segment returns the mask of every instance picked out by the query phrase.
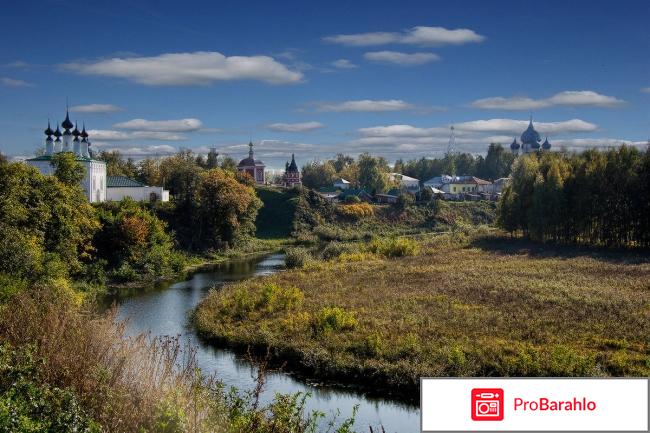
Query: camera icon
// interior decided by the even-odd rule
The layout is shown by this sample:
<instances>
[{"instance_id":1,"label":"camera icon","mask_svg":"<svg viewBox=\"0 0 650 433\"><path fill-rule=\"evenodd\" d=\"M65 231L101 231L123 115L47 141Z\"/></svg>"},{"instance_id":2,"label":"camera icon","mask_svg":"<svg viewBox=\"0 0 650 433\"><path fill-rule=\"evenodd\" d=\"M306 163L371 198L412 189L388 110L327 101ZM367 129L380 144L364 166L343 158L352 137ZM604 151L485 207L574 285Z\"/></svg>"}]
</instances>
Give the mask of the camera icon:
<instances>
[{"instance_id":1,"label":"camera icon","mask_svg":"<svg viewBox=\"0 0 650 433\"><path fill-rule=\"evenodd\" d=\"M471 416L473 421L502 421L504 417L503 407L504 409L504 394L503 389L497 388L476 388L471 390Z\"/></svg>"}]
</instances>

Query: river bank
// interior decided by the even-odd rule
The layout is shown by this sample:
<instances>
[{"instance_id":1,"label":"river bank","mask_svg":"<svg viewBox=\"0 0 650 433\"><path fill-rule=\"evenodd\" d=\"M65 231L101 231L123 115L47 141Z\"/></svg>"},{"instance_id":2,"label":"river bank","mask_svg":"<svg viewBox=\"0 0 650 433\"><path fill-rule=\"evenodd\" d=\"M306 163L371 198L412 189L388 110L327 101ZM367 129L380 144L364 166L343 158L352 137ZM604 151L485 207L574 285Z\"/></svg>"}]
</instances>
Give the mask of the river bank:
<instances>
[{"instance_id":1,"label":"river bank","mask_svg":"<svg viewBox=\"0 0 650 433\"><path fill-rule=\"evenodd\" d=\"M256 387L257 366L251 364L247 354L205 342L197 336L192 325L188 320L188 316L212 287L254 277L260 279L282 270L283 256L278 254L267 256L254 256L228 261L195 273L189 277L154 289L144 289L132 295L116 299L118 318L126 324L128 335L137 335L143 332L149 333L153 336L164 335L177 336L184 345L194 347L197 364L205 375L215 374L227 389L232 386L245 395ZM358 407L353 430L359 432L368 432L371 425L376 430L381 424L387 432L404 433L413 433L419 430L419 412L417 406L399 401L384 395L367 395L347 386L335 386L331 383L288 373L288 368L278 370L271 364L265 375L265 385L260 400L260 404L271 404L276 393L293 394L297 392L310 395L305 404L305 411L317 410L325 414L317 431L327 430L327 423L339 412L335 419L342 420L352 416L354 406Z\"/></svg>"},{"instance_id":2,"label":"river bank","mask_svg":"<svg viewBox=\"0 0 650 433\"><path fill-rule=\"evenodd\" d=\"M396 397L416 401L420 376L644 376L650 373L647 355L650 345L642 330L650 327L650 319L644 309L649 300L650 258L629 253L609 254L566 248L541 247L536 249L521 241L498 238L456 243L448 235L421 241L418 254L391 259L371 251L344 254L330 261L313 262L304 268L228 286L213 292L199 305L193 320L201 336L217 344L240 348L249 346L262 350L269 346L274 359L307 376L348 383L360 389L390 390Z\"/></svg>"}]
</instances>

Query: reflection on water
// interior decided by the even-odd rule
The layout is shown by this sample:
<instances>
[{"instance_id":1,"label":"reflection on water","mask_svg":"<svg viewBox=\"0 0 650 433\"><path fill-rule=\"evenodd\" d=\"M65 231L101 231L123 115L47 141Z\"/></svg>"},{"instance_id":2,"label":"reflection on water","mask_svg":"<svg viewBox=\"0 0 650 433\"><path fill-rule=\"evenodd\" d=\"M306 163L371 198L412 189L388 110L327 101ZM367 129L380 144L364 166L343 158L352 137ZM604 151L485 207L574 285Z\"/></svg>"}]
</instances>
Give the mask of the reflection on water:
<instances>
[{"instance_id":1,"label":"reflection on water","mask_svg":"<svg viewBox=\"0 0 650 433\"><path fill-rule=\"evenodd\" d=\"M284 264L284 258L280 253L269 256L243 260L235 260L195 273L185 280L172 283L162 283L129 297L115 299L119 305L118 318L127 319L127 328L130 335L148 332L155 336L180 336L183 340L197 348L197 362L206 375L213 373L228 386L234 386L242 390L253 389L255 374L247 360L230 351L209 346L200 341L188 323L188 315L205 295L210 288L224 283L277 272ZM367 425L377 426L382 424L387 432L411 433L419 431L419 413L416 407L392 401L367 397L357 392L336 388L317 386L301 382L287 373L269 371L262 400L267 403L277 393L311 392L312 396L308 402L308 409L315 409L331 415L339 409L343 418L350 415L354 406L359 406L355 427L359 431L368 431Z\"/></svg>"}]
</instances>

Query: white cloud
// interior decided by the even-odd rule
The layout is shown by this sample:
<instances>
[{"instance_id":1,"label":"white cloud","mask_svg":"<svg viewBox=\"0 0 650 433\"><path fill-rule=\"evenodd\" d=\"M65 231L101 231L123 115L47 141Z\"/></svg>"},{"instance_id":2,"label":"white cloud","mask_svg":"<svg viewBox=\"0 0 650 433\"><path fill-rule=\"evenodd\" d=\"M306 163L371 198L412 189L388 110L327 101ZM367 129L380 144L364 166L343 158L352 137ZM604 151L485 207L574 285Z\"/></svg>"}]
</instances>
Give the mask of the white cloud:
<instances>
[{"instance_id":1,"label":"white cloud","mask_svg":"<svg viewBox=\"0 0 650 433\"><path fill-rule=\"evenodd\" d=\"M451 30L441 27L436 27L416 26L407 34L402 38L402 43L424 45L459 45L467 43L476 43L481 42L486 38L478 34L472 30L468 29L459 29Z\"/></svg>"},{"instance_id":2,"label":"white cloud","mask_svg":"<svg viewBox=\"0 0 650 433\"><path fill-rule=\"evenodd\" d=\"M395 124L362 128L357 130L359 137L350 141L345 145L359 152L366 151L388 157L403 158L415 158L423 156L441 156L446 150L450 133L450 125L443 125L428 127L423 127L404 124ZM489 143L501 143L507 146L512 140L513 135L518 136L528 127L528 121L511 119L488 119L464 122L455 124L456 146L459 151L474 153L484 153ZM534 122L535 127L540 133L552 136L584 132L591 132L597 129L597 125L578 119L571 119L566 121L554 122ZM551 138L549 139L556 149L560 146Z\"/></svg>"},{"instance_id":3,"label":"white cloud","mask_svg":"<svg viewBox=\"0 0 650 433\"><path fill-rule=\"evenodd\" d=\"M191 52L187 53L169 53L151 57L136 57L114 58L89 62L75 62L63 64L62 68L79 74L108 76L122 78L141 84L158 86L175 85L207 85L217 81L242 80L256 80L274 84L287 84L300 82L303 78L303 74L298 71L293 71L269 56L233 56L227 57L218 52Z\"/></svg>"},{"instance_id":4,"label":"white cloud","mask_svg":"<svg viewBox=\"0 0 650 433\"><path fill-rule=\"evenodd\" d=\"M641 92L646 93L650 93L650 87L645 87L641 89Z\"/></svg>"},{"instance_id":5,"label":"white cloud","mask_svg":"<svg viewBox=\"0 0 650 433\"><path fill-rule=\"evenodd\" d=\"M402 32L376 32L353 34L343 34L324 37L324 41L350 46L374 46L392 44L429 45L429 46L458 45L475 42L481 42L486 38L469 29L456 29L452 30L440 27L417 26Z\"/></svg>"},{"instance_id":6,"label":"white cloud","mask_svg":"<svg viewBox=\"0 0 650 433\"><path fill-rule=\"evenodd\" d=\"M120 154L130 157L147 157L163 155L169 155L177 153L179 151L176 147L168 145L159 145L137 146L114 146L108 143L93 142L93 147L97 147L104 151L111 151L115 150L120 152Z\"/></svg>"},{"instance_id":7,"label":"white cloud","mask_svg":"<svg viewBox=\"0 0 650 433\"><path fill-rule=\"evenodd\" d=\"M144 119L133 119L128 121L115 124L114 127L119 129L123 129L143 131L176 132L185 132L196 131L200 129L203 123L198 119L192 118L185 118L187 119L153 121Z\"/></svg>"},{"instance_id":8,"label":"white cloud","mask_svg":"<svg viewBox=\"0 0 650 433\"><path fill-rule=\"evenodd\" d=\"M79 105L70 107L70 112L89 113L108 113L122 111L123 109L117 106L110 104L89 104L85 105Z\"/></svg>"},{"instance_id":9,"label":"white cloud","mask_svg":"<svg viewBox=\"0 0 650 433\"><path fill-rule=\"evenodd\" d=\"M493 97L481 99L472 102L471 105L476 108L487 109L518 110L524 110L544 108L554 106L585 106L608 107L617 107L625 104L625 101L611 96L603 95L593 91L587 90L582 91L566 91L560 92L546 99L534 99L526 97Z\"/></svg>"},{"instance_id":10,"label":"white cloud","mask_svg":"<svg viewBox=\"0 0 650 433\"><path fill-rule=\"evenodd\" d=\"M309 121L311 122L293 123L274 123L267 125L267 128L273 131L284 132L307 132L322 128L324 126L322 123L315 121Z\"/></svg>"},{"instance_id":11,"label":"white cloud","mask_svg":"<svg viewBox=\"0 0 650 433\"><path fill-rule=\"evenodd\" d=\"M439 56L433 53L427 53L423 52L415 53L406 53L394 51L379 51L377 52L368 52L364 54L364 58L368 60L387 63L391 63L404 66L414 66L440 60Z\"/></svg>"},{"instance_id":12,"label":"white cloud","mask_svg":"<svg viewBox=\"0 0 650 433\"><path fill-rule=\"evenodd\" d=\"M457 131L497 133L503 133L520 134L528 127L528 121L523 120L505 119L490 119L488 120L481 120L471 121L454 124ZM597 130L598 126L580 119L571 119L566 121L554 122L534 122L535 129L542 134L552 135L562 133L589 132Z\"/></svg>"},{"instance_id":13,"label":"white cloud","mask_svg":"<svg viewBox=\"0 0 650 433\"><path fill-rule=\"evenodd\" d=\"M318 110L328 112L383 112L407 110L415 108L415 106L402 100L390 99L392 100L353 100L336 103L324 103L318 104Z\"/></svg>"},{"instance_id":14,"label":"white cloud","mask_svg":"<svg viewBox=\"0 0 650 433\"><path fill-rule=\"evenodd\" d=\"M32 87L35 86L31 83L18 79L14 79L7 77L2 77L1 79L0 77L0 81L4 86L11 87Z\"/></svg>"},{"instance_id":15,"label":"white cloud","mask_svg":"<svg viewBox=\"0 0 650 433\"><path fill-rule=\"evenodd\" d=\"M362 135L368 137L425 137L449 132L448 128L441 127L425 128L402 124L397 124L395 125L381 126L362 128L358 129L358 132Z\"/></svg>"},{"instance_id":16,"label":"white cloud","mask_svg":"<svg viewBox=\"0 0 650 433\"><path fill-rule=\"evenodd\" d=\"M94 142L97 141L121 141L144 140L171 141L181 141L187 139L184 135L171 132L153 131L135 131L129 132L110 130L89 130L88 132L90 140Z\"/></svg>"},{"instance_id":17,"label":"white cloud","mask_svg":"<svg viewBox=\"0 0 650 433\"><path fill-rule=\"evenodd\" d=\"M337 68L342 69L354 69L359 67L350 61L351 60L345 59L339 59L331 63L331 65Z\"/></svg>"}]
</instances>

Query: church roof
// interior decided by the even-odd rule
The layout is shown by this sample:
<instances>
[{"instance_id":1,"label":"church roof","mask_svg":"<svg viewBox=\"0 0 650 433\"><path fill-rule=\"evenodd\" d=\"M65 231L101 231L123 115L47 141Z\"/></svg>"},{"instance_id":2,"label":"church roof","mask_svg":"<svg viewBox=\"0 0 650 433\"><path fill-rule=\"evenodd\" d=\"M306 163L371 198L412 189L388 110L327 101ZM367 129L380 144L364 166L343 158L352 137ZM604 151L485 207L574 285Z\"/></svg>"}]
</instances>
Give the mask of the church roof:
<instances>
[{"instance_id":1,"label":"church roof","mask_svg":"<svg viewBox=\"0 0 650 433\"><path fill-rule=\"evenodd\" d=\"M66 109L66 117L64 121L62 122L61 126L67 130L68 130L74 126L70 120L68 111Z\"/></svg>"},{"instance_id":2,"label":"church roof","mask_svg":"<svg viewBox=\"0 0 650 433\"><path fill-rule=\"evenodd\" d=\"M146 186L142 183L124 176L107 176L106 185L108 187L143 187Z\"/></svg>"},{"instance_id":3,"label":"church roof","mask_svg":"<svg viewBox=\"0 0 650 433\"><path fill-rule=\"evenodd\" d=\"M511 144L510 147L512 150L516 150L520 148L520 144L518 142L517 144L516 137Z\"/></svg>"},{"instance_id":4,"label":"church roof","mask_svg":"<svg viewBox=\"0 0 650 433\"><path fill-rule=\"evenodd\" d=\"M250 143L249 141L249 154L248 158L244 158L239 162L238 167L257 167L264 166L264 163L260 160L258 160L254 158L253 146L252 140Z\"/></svg>"},{"instance_id":5,"label":"church roof","mask_svg":"<svg viewBox=\"0 0 650 433\"><path fill-rule=\"evenodd\" d=\"M49 137L53 135L54 133L55 132L51 129L50 122L48 119L48 125L46 130L44 130L45 135L47 135Z\"/></svg>"},{"instance_id":6,"label":"church roof","mask_svg":"<svg viewBox=\"0 0 650 433\"><path fill-rule=\"evenodd\" d=\"M297 163L296 165L294 153L293 155L292 153L292 158L291 162L288 167L287 171L293 172L297 172L298 170Z\"/></svg>"},{"instance_id":7,"label":"church roof","mask_svg":"<svg viewBox=\"0 0 650 433\"><path fill-rule=\"evenodd\" d=\"M541 139L540 135L535 129L533 125L532 116L531 116L529 124L526 130L522 133L521 138L522 143L527 144L538 144Z\"/></svg>"},{"instance_id":8,"label":"church roof","mask_svg":"<svg viewBox=\"0 0 650 433\"><path fill-rule=\"evenodd\" d=\"M544 143L542 144L542 148L545 150L549 150L551 148L551 144L549 142L547 137L546 136Z\"/></svg>"},{"instance_id":9,"label":"church roof","mask_svg":"<svg viewBox=\"0 0 650 433\"><path fill-rule=\"evenodd\" d=\"M257 160L249 157L241 160L238 165L238 167L261 166L264 166L264 164L261 160Z\"/></svg>"}]
</instances>

